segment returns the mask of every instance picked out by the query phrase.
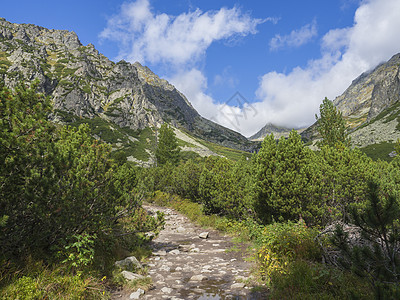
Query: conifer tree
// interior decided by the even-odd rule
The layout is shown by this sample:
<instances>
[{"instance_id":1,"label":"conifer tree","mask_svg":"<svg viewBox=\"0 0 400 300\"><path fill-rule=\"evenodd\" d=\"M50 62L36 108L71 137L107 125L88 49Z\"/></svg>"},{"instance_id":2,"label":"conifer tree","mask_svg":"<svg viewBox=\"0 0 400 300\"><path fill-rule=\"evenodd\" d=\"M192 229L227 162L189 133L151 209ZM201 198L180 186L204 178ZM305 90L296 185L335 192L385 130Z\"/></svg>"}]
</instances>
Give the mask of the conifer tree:
<instances>
[{"instance_id":1,"label":"conifer tree","mask_svg":"<svg viewBox=\"0 0 400 300\"><path fill-rule=\"evenodd\" d=\"M353 271L357 275L368 279L375 289L376 299L399 299L400 295L400 255L399 251L400 239L400 231L399 220L400 208L397 199L393 196L381 195L378 185L374 183L369 183L369 194L365 208L362 210L353 209L352 213L353 219L353 223L360 229L361 235L366 243L355 245L349 244L349 235L338 225L332 240L334 244L341 250L343 256L340 262L342 266Z\"/></svg>"},{"instance_id":2,"label":"conifer tree","mask_svg":"<svg viewBox=\"0 0 400 300\"><path fill-rule=\"evenodd\" d=\"M281 138L277 144L274 139L273 135L267 136L264 140L256 159L255 168L256 177L255 182L256 204L256 210L259 214L260 219L266 224L274 220L298 220L300 216L309 222L314 222L321 212L318 212L320 207L318 197L315 197L316 177L312 167L312 160L313 152L304 146L298 133L293 130L287 139Z\"/></svg>"},{"instance_id":3,"label":"conifer tree","mask_svg":"<svg viewBox=\"0 0 400 300\"><path fill-rule=\"evenodd\" d=\"M325 98L320 106L320 118L316 114L317 124L317 129L322 138L320 145L321 146L327 145L332 147L339 143L341 143L346 146L350 146L350 139L347 133L344 118L343 120L342 114L334 105L332 101L327 98Z\"/></svg>"},{"instance_id":4,"label":"conifer tree","mask_svg":"<svg viewBox=\"0 0 400 300\"><path fill-rule=\"evenodd\" d=\"M179 161L179 157L180 149L178 145L178 141L172 128L168 126L165 122L161 127L159 131L158 138L158 142L155 154L157 165L163 165L169 162L175 165Z\"/></svg>"}]
</instances>

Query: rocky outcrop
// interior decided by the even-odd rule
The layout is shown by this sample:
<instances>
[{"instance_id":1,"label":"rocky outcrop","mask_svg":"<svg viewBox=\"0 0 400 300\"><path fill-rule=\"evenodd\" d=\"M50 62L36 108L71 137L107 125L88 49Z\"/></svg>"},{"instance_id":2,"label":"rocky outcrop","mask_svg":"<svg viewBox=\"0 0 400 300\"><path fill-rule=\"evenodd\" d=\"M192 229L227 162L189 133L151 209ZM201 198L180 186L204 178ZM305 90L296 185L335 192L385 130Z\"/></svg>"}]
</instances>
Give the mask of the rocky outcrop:
<instances>
[{"instance_id":1,"label":"rocky outcrop","mask_svg":"<svg viewBox=\"0 0 400 300\"><path fill-rule=\"evenodd\" d=\"M371 71L363 74L352 82L349 88L340 96L335 99L334 103L343 114L344 118L349 116L353 118L360 117L365 117L367 122L371 120L384 110L400 100L400 54L395 54L388 62L381 64Z\"/></svg>"},{"instance_id":2,"label":"rocky outcrop","mask_svg":"<svg viewBox=\"0 0 400 300\"><path fill-rule=\"evenodd\" d=\"M346 121L353 146L362 147L378 143L396 141L400 136L400 53L395 55L387 62L381 64L374 69L361 75L356 79L352 83L345 92L334 100L334 104L342 113ZM315 123L305 130L301 135L305 141L316 140L318 136Z\"/></svg>"},{"instance_id":3,"label":"rocky outcrop","mask_svg":"<svg viewBox=\"0 0 400 300\"><path fill-rule=\"evenodd\" d=\"M239 149L245 150L251 148L251 143L244 137L238 133L218 125L201 117L191 105L183 94L165 80L161 79L147 68L137 63L132 64L124 61L114 63L96 50L92 43L86 46L82 45L75 33L64 30L55 30L27 24L15 24L8 22L4 19L0 19L0 76L8 87L13 88L22 81L40 80L40 90L53 99L55 112L62 112L85 118L91 118L99 117L116 124L121 127L128 127L133 130L158 126L166 121L176 127L190 132L194 135L212 142Z\"/></svg>"}]
</instances>

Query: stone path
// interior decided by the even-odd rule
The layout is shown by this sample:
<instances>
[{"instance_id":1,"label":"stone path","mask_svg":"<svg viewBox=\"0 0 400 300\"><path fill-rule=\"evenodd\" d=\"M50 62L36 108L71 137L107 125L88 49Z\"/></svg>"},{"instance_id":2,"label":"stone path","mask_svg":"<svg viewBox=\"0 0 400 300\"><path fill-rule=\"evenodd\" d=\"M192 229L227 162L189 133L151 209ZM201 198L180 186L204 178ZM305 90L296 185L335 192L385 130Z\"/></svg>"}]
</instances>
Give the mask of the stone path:
<instances>
[{"instance_id":1,"label":"stone path","mask_svg":"<svg viewBox=\"0 0 400 300\"><path fill-rule=\"evenodd\" d=\"M243 260L244 249L237 251L232 251L233 244L230 237L221 235L216 231L208 231L208 237L204 238L206 234L205 230L195 225L184 216L169 208L146 206L144 208L153 213L160 211L165 212L166 227L160 233L158 237L152 241L153 255L148 261L149 274L153 279L154 288L141 295L139 299L167 299L176 300L197 299L201 300L212 299L247 299L251 300L266 299L261 295L251 293L250 287L246 286L244 282L249 277L250 263ZM113 299L129 299L130 295L122 292L113 294ZM199 237L203 233L203 238Z\"/></svg>"}]
</instances>

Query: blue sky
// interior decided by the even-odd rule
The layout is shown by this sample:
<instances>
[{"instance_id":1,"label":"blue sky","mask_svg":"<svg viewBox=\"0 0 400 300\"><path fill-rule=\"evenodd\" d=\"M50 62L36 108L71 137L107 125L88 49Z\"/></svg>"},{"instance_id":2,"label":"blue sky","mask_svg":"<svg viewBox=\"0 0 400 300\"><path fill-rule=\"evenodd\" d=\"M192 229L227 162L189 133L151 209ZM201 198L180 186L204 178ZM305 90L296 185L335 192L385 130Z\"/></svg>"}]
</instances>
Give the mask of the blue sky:
<instances>
[{"instance_id":1,"label":"blue sky","mask_svg":"<svg viewBox=\"0 0 400 300\"><path fill-rule=\"evenodd\" d=\"M400 0L327 0L231 1L188 0L176 1L146 0L124 1L115 0L25 1L14 0L2 3L0 16L14 23L30 23L49 28L75 31L84 45L91 43L106 56L115 61L122 59L133 62L138 61L147 66L158 75L168 80L184 93L195 108L204 116L248 136L254 133L267 123L292 127L304 127L314 122L319 105L325 96L332 99L341 94L357 76L389 58L400 51Z\"/></svg>"}]
</instances>

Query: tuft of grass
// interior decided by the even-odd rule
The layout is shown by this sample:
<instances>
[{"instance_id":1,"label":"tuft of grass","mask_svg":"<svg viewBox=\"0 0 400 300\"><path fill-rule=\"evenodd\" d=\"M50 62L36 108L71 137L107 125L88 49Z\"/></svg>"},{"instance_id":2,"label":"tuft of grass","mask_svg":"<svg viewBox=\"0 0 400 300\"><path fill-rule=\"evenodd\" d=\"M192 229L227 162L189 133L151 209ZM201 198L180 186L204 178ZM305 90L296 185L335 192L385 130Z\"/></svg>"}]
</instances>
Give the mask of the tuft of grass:
<instances>
[{"instance_id":1,"label":"tuft of grass","mask_svg":"<svg viewBox=\"0 0 400 300\"><path fill-rule=\"evenodd\" d=\"M35 263L34 268L27 266L24 270L20 270L7 279L6 283L2 282L2 286L0 289L0 299L28 299L94 299L109 299L109 293L107 290L104 279L102 280L87 274L75 274L66 270L62 267L51 269L40 263Z\"/></svg>"}]
</instances>

